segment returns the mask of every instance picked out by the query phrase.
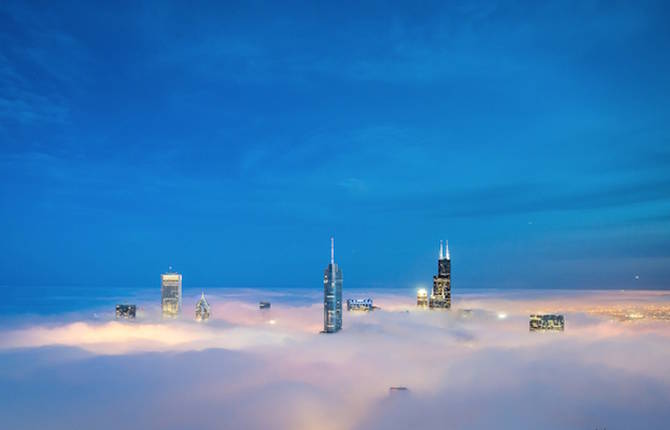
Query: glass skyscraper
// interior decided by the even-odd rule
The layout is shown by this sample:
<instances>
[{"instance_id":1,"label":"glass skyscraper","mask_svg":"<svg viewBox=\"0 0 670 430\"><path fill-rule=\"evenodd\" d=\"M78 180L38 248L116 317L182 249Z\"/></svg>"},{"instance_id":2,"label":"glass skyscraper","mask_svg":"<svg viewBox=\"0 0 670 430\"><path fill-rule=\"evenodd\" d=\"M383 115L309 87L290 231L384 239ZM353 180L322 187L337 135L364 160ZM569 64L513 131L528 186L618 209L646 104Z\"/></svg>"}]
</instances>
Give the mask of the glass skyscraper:
<instances>
[{"instance_id":1,"label":"glass skyscraper","mask_svg":"<svg viewBox=\"0 0 670 430\"><path fill-rule=\"evenodd\" d=\"M334 333L340 330L342 326L342 295L343 277L342 272L338 265L334 262L334 239L331 237L331 260L324 272L324 333Z\"/></svg>"},{"instance_id":2,"label":"glass skyscraper","mask_svg":"<svg viewBox=\"0 0 670 430\"><path fill-rule=\"evenodd\" d=\"M182 300L182 275L172 271L171 269L166 273L161 275L161 302L162 312L164 317L174 317L178 316L181 310Z\"/></svg>"}]
</instances>

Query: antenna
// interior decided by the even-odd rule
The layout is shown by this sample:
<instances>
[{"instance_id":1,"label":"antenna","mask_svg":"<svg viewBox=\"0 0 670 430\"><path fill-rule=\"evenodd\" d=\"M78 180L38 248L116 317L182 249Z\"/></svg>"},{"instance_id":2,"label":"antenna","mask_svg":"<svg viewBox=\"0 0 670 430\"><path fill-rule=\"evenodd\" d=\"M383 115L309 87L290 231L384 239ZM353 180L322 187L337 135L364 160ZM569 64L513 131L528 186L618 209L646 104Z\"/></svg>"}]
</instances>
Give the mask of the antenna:
<instances>
[{"instance_id":1,"label":"antenna","mask_svg":"<svg viewBox=\"0 0 670 430\"><path fill-rule=\"evenodd\" d=\"M335 238L331 237L331 265L334 264L334 239Z\"/></svg>"},{"instance_id":2,"label":"antenna","mask_svg":"<svg viewBox=\"0 0 670 430\"><path fill-rule=\"evenodd\" d=\"M443 258L443 242L444 241L440 240L439 253L439 259L442 260Z\"/></svg>"},{"instance_id":3,"label":"antenna","mask_svg":"<svg viewBox=\"0 0 670 430\"><path fill-rule=\"evenodd\" d=\"M450 260L450 256L448 246L448 240L446 240L445 254L445 258L448 260Z\"/></svg>"}]
</instances>

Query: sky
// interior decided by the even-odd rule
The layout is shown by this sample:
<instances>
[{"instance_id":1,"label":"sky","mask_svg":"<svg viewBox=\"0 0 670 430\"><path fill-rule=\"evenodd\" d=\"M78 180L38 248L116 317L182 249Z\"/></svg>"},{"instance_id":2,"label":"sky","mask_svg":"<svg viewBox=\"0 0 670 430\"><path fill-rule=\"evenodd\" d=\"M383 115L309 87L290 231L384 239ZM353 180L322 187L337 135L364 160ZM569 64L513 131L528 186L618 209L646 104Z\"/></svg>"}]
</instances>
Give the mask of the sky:
<instances>
[{"instance_id":1,"label":"sky","mask_svg":"<svg viewBox=\"0 0 670 430\"><path fill-rule=\"evenodd\" d=\"M104 289L159 286L159 274L172 266L184 275L184 288L225 287L321 288L322 272L329 260L329 237L335 236L336 259L343 269L345 288L406 288L429 283L435 271L439 240L450 240L454 290L476 288L576 288L656 289L670 286L670 36L668 2L569 1L551 2L194 2L20 2L11 0L0 2L0 270L5 291L68 286Z\"/></svg>"},{"instance_id":2,"label":"sky","mask_svg":"<svg viewBox=\"0 0 670 430\"><path fill-rule=\"evenodd\" d=\"M322 327L322 306L318 292L277 293L270 311L259 311L255 295L261 290L223 290L208 295L213 317L203 324L192 320L195 297L186 297L181 320L161 321L159 305L153 300L138 302L138 318L134 321L113 321L113 308L81 310L75 314L4 320L0 326L0 414L7 429L68 429L75 428L118 429L120 423L132 422L136 428L272 429L455 429L666 429L670 414L670 330L670 296L667 292L573 291L536 291L483 293L476 289L459 295L451 312L416 309L413 297L386 290L370 290L381 309L368 313L344 312L342 331L334 335L317 334ZM529 332L528 314L536 312L558 312L565 315L565 332ZM663 308L666 320L649 319L623 320L610 312L647 314ZM406 386L407 392L389 392L390 386Z\"/></svg>"}]
</instances>

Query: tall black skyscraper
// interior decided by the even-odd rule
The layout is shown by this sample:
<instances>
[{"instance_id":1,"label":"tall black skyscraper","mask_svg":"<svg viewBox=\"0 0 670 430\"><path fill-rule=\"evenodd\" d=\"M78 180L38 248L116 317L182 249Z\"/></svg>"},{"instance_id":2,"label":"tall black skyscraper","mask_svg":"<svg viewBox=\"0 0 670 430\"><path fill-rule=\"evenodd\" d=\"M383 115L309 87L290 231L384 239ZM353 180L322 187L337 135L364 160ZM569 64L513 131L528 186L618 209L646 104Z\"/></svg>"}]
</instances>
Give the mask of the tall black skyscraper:
<instances>
[{"instance_id":1,"label":"tall black skyscraper","mask_svg":"<svg viewBox=\"0 0 670 430\"><path fill-rule=\"evenodd\" d=\"M451 306L451 268L450 255L448 247L448 240L443 253L443 244L440 240L440 245L437 275L433 277L433 288L429 303L429 308L440 308L449 309Z\"/></svg>"},{"instance_id":2,"label":"tall black skyscraper","mask_svg":"<svg viewBox=\"0 0 670 430\"><path fill-rule=\"evenodd\" d=\"M334 262L334 239L331 237L331 258L330 263L324 271L324 333L333 333L339 331L342 326L342 291L343 279L342 272L338 265Z\"/></svg>"}]
</instances>

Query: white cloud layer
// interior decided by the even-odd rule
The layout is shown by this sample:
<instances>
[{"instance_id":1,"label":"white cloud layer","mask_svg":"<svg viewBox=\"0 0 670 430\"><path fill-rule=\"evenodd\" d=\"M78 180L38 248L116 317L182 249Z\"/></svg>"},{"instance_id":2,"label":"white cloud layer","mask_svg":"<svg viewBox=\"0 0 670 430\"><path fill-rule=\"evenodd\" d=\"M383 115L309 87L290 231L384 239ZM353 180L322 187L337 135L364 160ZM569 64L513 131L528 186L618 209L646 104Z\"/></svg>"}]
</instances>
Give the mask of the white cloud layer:
<instances>
[{"instance_id":1,"label":"white cloud layer","mask_svg":"<svg viewBox=\"0 0 670 430\"><path fill-rule=\"evenodd\" d=\"M6 325L0 332L0 414L7 429L135 428L356 429L362 428L549 429L639 428L665 429L670 418L670 322L645 318L627 322L615 317L628 308L644 315L670 309L670 297L663 292L535 293L484 293L460 295L452 312L422 311L412 307L412 297L389 294L371 294L383 310L365 314L344 313L344 331L334 335L320 335L322 305L294 306L275 301L270 312L262 312L243 296L211 296L213 319L203 324L188 319L162 322L154 305L146 305L136 322L116 322L104 315L97 320L53 318L33 324ZM531 333L528 329L528 314L540 311L566 314L566 330L562 333ZM390 394L389 386L407 386L410 391ZM190 317L191 302L184 304Z\"/></svg>"}]
</instances>

